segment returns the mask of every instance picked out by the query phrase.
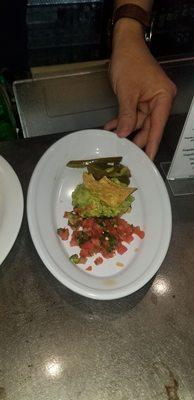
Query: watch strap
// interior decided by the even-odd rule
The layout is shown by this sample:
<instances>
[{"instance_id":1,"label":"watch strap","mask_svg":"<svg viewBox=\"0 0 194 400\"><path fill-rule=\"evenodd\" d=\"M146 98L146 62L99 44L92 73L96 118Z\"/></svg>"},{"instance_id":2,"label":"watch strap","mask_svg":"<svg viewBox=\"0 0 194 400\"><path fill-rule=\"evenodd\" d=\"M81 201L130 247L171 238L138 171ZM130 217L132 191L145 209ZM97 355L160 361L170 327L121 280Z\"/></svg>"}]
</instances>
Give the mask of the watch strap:
<instances>
[{"instance_id":1,"label":"watch strap","mask_svg":"<svg viewBox=\"0 0 194 400\"><path fill-rule=\"evenodd\" d=\"M148 28L149 27L150 19L149 13L147 12L141 7L135 4L131 3L120 6L116 9L113 15L112 22L112 26L114 26L119 19L124 18L131 18L136 20L142 24L145 28Z\"/></svg>"}]
</instances>

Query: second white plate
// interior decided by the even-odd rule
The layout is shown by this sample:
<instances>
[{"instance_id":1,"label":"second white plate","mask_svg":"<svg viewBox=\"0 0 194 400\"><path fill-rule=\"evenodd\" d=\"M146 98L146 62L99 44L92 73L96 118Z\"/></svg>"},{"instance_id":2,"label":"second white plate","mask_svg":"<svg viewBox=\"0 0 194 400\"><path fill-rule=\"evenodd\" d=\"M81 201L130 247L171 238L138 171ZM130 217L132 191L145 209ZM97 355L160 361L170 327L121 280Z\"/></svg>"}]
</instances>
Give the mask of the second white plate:
<instances>
[{"instance_id":1,"label":"second white plate","mask_svg":"<svg viewBox=\"0 0 194 400\"><path fill-rule=\"evenodd\" d=\"M23 195L21 185L17 176L15 172L11 166L4 158L0 156L0 266L11 249L15 241L19 231L22 220L23 214Z\"/></svg>"}]
</instances>

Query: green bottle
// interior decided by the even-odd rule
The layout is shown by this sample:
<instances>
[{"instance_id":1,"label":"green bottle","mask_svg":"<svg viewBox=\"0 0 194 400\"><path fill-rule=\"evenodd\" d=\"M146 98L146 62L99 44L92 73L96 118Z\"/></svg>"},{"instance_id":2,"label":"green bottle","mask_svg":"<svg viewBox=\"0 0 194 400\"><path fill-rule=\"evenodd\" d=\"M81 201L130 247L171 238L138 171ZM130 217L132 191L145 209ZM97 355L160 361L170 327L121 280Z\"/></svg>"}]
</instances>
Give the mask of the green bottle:
<instances>
[{"instance_id":1,"label":"green bottle","mask_svg":"<svg viewBox=\"0 0 194 400\"><path fill-rule=\"evenodd\" d=\"M17 131L16 122L11 108L11 104L8 96L3 84L2 79L0 79L0 141L16 139L17 135Z\"/></svg>"}]
</instances>

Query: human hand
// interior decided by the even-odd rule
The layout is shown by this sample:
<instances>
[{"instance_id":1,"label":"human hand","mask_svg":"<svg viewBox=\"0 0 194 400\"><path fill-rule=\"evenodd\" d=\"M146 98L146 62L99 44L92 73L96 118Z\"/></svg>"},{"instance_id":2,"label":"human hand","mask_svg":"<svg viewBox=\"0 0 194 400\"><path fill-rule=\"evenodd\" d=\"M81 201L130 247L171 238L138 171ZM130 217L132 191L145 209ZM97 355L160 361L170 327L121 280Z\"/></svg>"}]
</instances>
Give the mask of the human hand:
<instances>
[{"instance_id":1,"label":"human hand","mask_svg":"<svg viewBox=\"0 0 194 400\"><path fill-rule=\"evenodd\" d=\"M144 40L141 27L138 22L130 19L130 23L124 19L117 22L115 29L113 44L113 49L110 64L110 77L113 89L118 98L119 108L119 112L118 117L109 122L105 125L105 129L109 130L113 130L121 137L125 137L137 130L134 141L139 147L144 148L148 156L153 160L157 152L162 136L164 128L169 116L173 100L176 94L176 87L173 82L169 79L158 63L151 54Z\"/></svg>"}]
</instances>

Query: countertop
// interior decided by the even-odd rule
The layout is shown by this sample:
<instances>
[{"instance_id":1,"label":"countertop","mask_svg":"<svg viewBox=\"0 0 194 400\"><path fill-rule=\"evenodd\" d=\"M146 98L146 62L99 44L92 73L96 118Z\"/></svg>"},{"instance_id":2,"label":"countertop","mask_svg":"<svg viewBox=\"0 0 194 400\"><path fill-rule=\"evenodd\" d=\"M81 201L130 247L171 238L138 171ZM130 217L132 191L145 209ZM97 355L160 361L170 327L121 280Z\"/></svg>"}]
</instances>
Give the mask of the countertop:
<instances>
[{"instance_id":1,"label":"countertop","mask_svg":"<svg viewBox=\"0 0 194 400\"><path fill-rule=\"evenodd\" d=\"M194 400L194 394L194 259L194 196L186 196L174 197L167 183L172 207L173 225L171 243L166 257L156 276L145 286L134 294L119 300L109 301L96 301L79 296L61 285L48 271L40 259L33 245L28 228L25 207L22 225L15 244L0 268L0 400L145 400ZM35 165L44 152L58 137L57 134L35 138L0 143L0 153L14 168L22 184L25 202L28 184ZM160 169L160 161L170 161L175 143L173 131L180 132L181 124L180 118L172 117L168 125L156 162Z\"/></svg>"}]
</instances>

